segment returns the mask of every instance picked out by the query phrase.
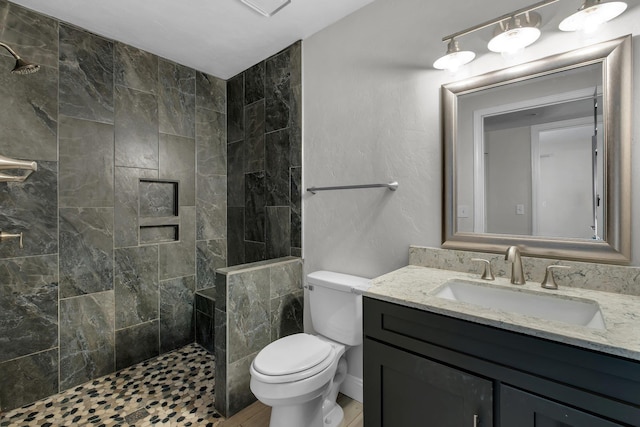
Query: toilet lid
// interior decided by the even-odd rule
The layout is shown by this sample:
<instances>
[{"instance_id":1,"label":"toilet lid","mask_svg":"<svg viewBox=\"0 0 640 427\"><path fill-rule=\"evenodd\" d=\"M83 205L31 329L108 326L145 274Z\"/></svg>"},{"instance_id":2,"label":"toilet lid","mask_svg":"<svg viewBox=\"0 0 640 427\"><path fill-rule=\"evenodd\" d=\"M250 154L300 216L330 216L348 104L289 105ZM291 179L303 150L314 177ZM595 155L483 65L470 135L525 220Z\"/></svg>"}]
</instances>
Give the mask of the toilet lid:
<instances>
[{"instance_id":1,"label":"toilet lid","mask_svg":"<svg viewBox=\"0 0 640 427\"><path fill-rule=\"evenodd\" d=\"M309 334L300 333L282 338L266 346L256 357L253 363L254 368L262 374L275 376L291 374L308 370L318 365L330 355L332 346L329 343Z\"/></svg>"}]
</instances>

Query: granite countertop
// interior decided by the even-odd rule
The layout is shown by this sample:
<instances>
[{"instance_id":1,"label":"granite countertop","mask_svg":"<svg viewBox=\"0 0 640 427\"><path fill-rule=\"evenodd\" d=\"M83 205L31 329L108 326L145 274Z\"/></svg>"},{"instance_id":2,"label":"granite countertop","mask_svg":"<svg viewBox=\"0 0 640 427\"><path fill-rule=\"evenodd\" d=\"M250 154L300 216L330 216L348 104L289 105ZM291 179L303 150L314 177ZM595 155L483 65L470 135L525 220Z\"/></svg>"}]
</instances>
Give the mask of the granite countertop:
<instances>
[{"instance_id":1,"label":"granite countertop","mask_svg":"<svg viewBox=\"0 0 640 427\"><path fill-rule=\"evenodd\" d=\"M525 334L640 361L640 297L576 288L563 287L560 282L558 290L542 289L539 283L529 282L522 286L509 284L509 279L497 278L493 281L483 281L478 274L465 273L410 265L374 279L365 296L427 311ZM548 295L553 294L572 299L586 299L598 302L605 322L606 330L597 329L492 309L466 303L449 300L434 296L435 291L450 279L462 279L466 281L483 282L491 286L504 286L519 292L534 292Z\"/></svg>"}]
</instances>

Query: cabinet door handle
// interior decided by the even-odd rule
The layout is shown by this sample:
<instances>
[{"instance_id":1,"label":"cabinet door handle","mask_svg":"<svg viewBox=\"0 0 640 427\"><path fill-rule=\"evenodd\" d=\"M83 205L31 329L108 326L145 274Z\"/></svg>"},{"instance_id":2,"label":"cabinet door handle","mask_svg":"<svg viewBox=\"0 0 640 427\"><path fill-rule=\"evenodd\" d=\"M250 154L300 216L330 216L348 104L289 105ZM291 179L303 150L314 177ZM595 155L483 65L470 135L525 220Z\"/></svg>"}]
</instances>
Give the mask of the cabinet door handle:
<instances>
[{"instance_id":1,"label":"cabinet door handle","mask_svg":"<svg viewBox=\"0 0 640 427\"><path fill-rule=\"evenodd\" d=\"M480 419L478 415L476 414L475 413L473 420L473 427L479 427L480 425Z\"/></svg>"}]
</instances>

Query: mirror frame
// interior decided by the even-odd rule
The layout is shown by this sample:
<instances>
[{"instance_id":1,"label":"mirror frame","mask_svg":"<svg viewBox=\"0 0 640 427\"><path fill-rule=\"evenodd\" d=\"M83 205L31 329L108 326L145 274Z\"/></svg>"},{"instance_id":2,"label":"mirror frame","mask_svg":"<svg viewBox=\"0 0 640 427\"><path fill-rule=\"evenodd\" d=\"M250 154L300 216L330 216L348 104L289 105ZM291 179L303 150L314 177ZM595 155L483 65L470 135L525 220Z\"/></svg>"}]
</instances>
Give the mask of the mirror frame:
<instances>
[{"instance_id":1,"label":"mirror frame","mask_svg":"<svg viewBox=\"0 0 640 427\"><path fill-rule=\"evenodd\" d=\"M443 248L497 253L505 251L508 246L517 245L524 255L538 257L608 263L624 264L630 262L631 228L631 158L632 82L632 35L627 36L579 49L444 85L441 89L444 164L443 189ZM579 239L500 234L456 233L457 192L456 171L457 113L458 97L466 94L601 62L603 73L604 150L606 155L603 174L606 178L604 186L606 240L594 241Z\"/></svg>"}]
</instances>

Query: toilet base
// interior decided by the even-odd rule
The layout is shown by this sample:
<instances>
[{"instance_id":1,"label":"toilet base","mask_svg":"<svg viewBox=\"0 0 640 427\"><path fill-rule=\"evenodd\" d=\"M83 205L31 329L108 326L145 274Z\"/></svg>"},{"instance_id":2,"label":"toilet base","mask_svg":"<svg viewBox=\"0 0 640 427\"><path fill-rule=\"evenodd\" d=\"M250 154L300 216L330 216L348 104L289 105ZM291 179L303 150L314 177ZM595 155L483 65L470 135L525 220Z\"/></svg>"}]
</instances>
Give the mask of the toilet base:
<instances>
[{"instance_id":1,"label":"toilet base","mask_svg":"<svg viewBox=\"0 0 640 427\"><path fill-rule=\"evenodd\" d=\"M333 408L324 416L324 427L338 427L341 423L344 417L344 412L340 405L335 404Z\"/></svg>"},{"instance_id":2,"label":"toilet base","mask_svg":"<svg viewBox=\"0 0 640 427\"><path fill-rule=\"evenodd\" d=\"M320 396L312 400L301 404L282 406L273 406L272 408L269 427L298 427L302 426L309 427L323 427L322 405L324 398Z\"/></svg>"}]
</instances>

